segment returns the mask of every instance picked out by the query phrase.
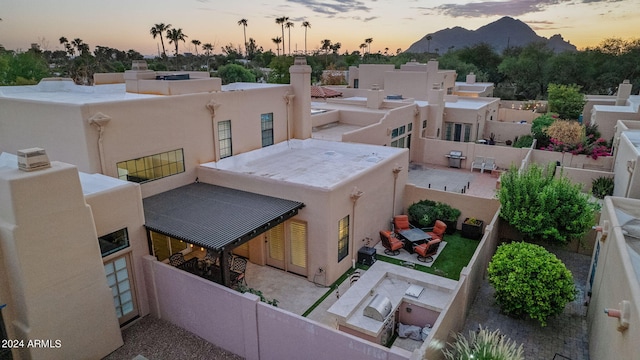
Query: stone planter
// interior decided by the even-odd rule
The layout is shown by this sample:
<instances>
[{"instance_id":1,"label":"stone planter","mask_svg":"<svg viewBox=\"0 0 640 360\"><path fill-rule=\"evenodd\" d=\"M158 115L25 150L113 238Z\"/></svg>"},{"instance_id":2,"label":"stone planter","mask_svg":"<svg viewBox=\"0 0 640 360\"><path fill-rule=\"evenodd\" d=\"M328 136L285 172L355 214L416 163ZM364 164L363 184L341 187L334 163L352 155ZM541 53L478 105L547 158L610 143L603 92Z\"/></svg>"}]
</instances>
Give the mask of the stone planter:
<instances>
[{"instance_id":1,"label":"stone planter","mask_svg":"<svg viewBox=\"0 0 640 360\"><path fill-rule=\"evenodd\" d=\"M467 223L468 219L469 218L466 218L462 225L462 231L461 233L463 237L470 239L478 240L482 238L483 232L483 224L484 224L482 220L478 220L479 224L480 225L475 225L469 224Z\"/></svg>"}]
</instances>

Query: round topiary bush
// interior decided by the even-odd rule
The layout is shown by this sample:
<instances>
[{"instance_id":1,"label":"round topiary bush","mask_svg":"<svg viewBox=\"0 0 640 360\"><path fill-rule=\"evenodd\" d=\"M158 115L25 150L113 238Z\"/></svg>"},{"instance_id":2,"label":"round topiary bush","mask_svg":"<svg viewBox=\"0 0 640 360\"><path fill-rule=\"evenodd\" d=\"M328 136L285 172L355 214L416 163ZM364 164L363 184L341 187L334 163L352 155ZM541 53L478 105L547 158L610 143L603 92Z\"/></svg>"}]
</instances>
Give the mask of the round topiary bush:
<instances>
[{"instance_id":1,"label":"round topiary bush","mask_svg":"<svg viewBox=\"0 0 640 360\"><path fill-rule=\"evenodd\" d=\"M499 246L488 267L489 281L496 291L495 297L503 312L514 317L523 318L527 316L540 322L545 327L547 318L561 313L568 302L575 300L576 290L571 273L557 257L540 246L524 242L515 242Z\"/></svg>"}]
</instances>

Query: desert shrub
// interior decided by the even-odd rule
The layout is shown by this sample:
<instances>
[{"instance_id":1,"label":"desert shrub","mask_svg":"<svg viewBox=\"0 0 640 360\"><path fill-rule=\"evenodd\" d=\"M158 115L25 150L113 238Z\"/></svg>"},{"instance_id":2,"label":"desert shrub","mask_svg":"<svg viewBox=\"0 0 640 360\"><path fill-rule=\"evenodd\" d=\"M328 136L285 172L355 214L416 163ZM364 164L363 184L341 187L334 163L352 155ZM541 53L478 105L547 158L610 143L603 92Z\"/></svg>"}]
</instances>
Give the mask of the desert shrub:
<instances>
[{"instance_id":1,"label":"desert shrub","mask_svg":"<svg viewBox=\"0 0 640 360\"><path fill-rule=\"evenodd\" d=\"M614 179L610 177L599 177L592 180L592 192L593 196L602 200L605 196L609 196L613 195L614 187Z\"/></svg>"},{"instance_id":2,"label":"desert shrub","mask_svg":"<svg viewBox=\"0 0 640 360\"><path fill-rule=\"evenodd\" d=\"M501 176L501 185L497 195L501 205L500 216L524 235L526 239L542 239L553 242L566 243L573 239L579 239L595 224L595 215L598 205L591 202L588 196L581 192L581 185L572 183L566 176L553 177L554 164L550 164L546 171L534 164L520 173L514 166Z\"/></svg>"},{"instance_id":3,"label":"desert shrub","mask_svg":"<svg viewBox=\"0 0 640 360\"><path fill-rule=\"evenodd\" d=\"M495 297L503 312L511 316L519 318L530 318L539 321L542 326L546 326L547 318L561 313L567 303L575 300L576 290L571 273L557 257L538 245L522 242L515 242L499 246L488 267L489 281L495 290Z\"/></svg>"},{"instance_id":4,"label":"desert shrub","mask_svg":"<svg viewBox=\"0 0 640 360\"><path fill-rule=\"evenodd\" d=\"M479 332L470 331L468 339L461 334L456 335L454 344L450 344L450 348L444 350L443 354L447 360L476 359L507 360L524 360L523 349L522 345L519 346L497 330L492 332L486 329L480 328Z\"/></svg>"},{"instance_id":5,"label":"desert shrub","mask_svg":"<svg viewBox=\"0 0 640 360\"><path fill-rule=\"evenodd\" d=\"M576 121L570 120L557 120L544 130L550 138L555 139L563 143L570 144L577 144L581 142L583 138L583 132L584 130L582 125Z\"/></svg>"},{"instance_id":6,"label":"desert shrub","mask_svg":"<svg viewBox=\"0 0 640 360\"><path fill-rule=\"evenodd\" d=\"M518 148L528 148L532 146L533 142L534 139L532 135L524 135L520 137L514 142L513 147Z\"/></svg>"}]
</instances>

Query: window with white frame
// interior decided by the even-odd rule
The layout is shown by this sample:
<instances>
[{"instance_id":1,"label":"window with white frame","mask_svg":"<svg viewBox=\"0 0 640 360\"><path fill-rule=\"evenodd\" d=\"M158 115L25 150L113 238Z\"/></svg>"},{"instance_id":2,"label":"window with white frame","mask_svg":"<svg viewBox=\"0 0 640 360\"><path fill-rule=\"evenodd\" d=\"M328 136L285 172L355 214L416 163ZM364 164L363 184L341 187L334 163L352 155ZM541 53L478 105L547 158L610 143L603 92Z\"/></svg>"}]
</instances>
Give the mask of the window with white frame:
<instances>
[{"instance_id":1,"label":"window with white frame","mask_svg":"<svg viewBox=\"0 0 640 360\"><path fill-rule=\"evenodd\" d=\"M261 127L262 147L273 145L274 141L273 126L273 113L268 113L264 114L261 114Z\"/></svg>"},{"instance_id":2,"label":"window with white frame","mask_svg":"<svg viewBox=\"0 0 640 360\"><path fill-rule=\"evenodd\" d=\"M231 120L227 120L218 122L218 136L220 159L232 156L232 141L231 124Z\"/></svg>"}]
</instances>

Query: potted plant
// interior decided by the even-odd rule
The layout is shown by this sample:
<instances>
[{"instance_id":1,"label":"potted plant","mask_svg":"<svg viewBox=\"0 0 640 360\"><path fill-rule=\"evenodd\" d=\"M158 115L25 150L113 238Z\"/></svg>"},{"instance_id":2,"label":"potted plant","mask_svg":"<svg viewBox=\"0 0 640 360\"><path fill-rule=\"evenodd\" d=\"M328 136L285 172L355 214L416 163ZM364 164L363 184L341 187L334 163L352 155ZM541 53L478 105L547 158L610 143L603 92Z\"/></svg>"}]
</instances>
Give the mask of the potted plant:
<instances>
[{"instance_id":1,"label":"potted plant","mask_svg":"<svg viewBox=\"0 0 640 360\"><path fill-rule=\"evenodd\" d=\"M475 218L466 218L462 225L462 236L466 238L473 239L477 240L481 238L483 234L482 231L483 225L483 221Z\"/></svg>"}]
</instances>

